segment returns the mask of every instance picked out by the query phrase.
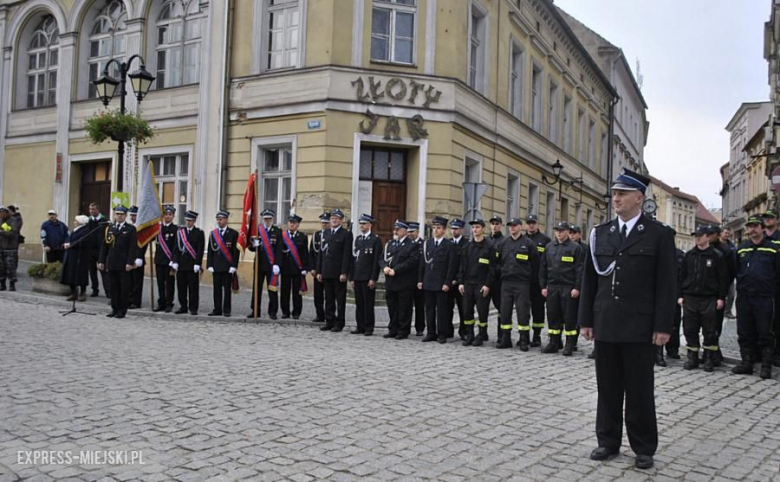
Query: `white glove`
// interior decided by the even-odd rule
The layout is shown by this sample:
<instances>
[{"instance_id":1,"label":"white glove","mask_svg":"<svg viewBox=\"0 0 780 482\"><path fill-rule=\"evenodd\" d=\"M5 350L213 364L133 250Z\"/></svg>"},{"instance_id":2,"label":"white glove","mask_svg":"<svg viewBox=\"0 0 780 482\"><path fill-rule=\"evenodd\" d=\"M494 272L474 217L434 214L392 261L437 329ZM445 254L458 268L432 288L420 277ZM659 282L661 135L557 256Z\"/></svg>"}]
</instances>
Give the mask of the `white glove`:
<instances>
[{"instance_id":1,"label":"white glove","mask_svg":"<svg viewBox=\"0 0 780 482\"><path fill-rule=\"evenodd\" d=\"M254 239L256 240L252 240L254 241L252 242L254 247L259 247L260 245L260 241L258 239Z\"/></svg>"},{"instance_id":2,"label":"white glove","mask_svg":"<svg viewBox=\"0 0 780 482\"><path fill-rule=\"evenodd\" d=\"M213 273L214 273L214 271L213 267L209 267L208 270L208 272Z\"/></svg>"},{"instance_id":3,"label":"white glove","mask_svg":"<svg viewBox=\"0 0 780 482\"><path fill-rule=\"evenodd\" d=\"M306 276L308 272L306 270L302 270L301 273L302 276Z\"/></svg>"},{"instance_id":4,"label":"white glove","mask_svg":"<svg viewBox=\"0 0 780 482\"><path fill-rule=\"evenodd\" d=\"M143 263L143 260L139 258L135 260L135 265L138 267L142 267Z\"/></svg>"},{"instance_id":5,"label":"white glove","mask_svg":"<svg viewBox=\"0 0 780 482\"><path fill-rule=\"evenodd\" d=\"M229 269L229 274L234 274L236 272L236 268L232 267L230 268Z\"/></svg>"},{"instance_id":6,"label":"white glove","mask_svg":"<svg viewBox=\"0 0 780 482\"><path fill-rule=\"evenodd\" d=\"M199 273L201 269L201 266L199 265L195 265L193 268L193 269L195 273Z\"/></svg>"},{"instance_id":7,"label":"white glove","mask_svg":"<svg viewBox=\"0 0 780 482\"><path fill-rule=\"evenodd\" d=\"M272 268L273 275L279 275L280 271L280 269L278 265L274 265Z\"/></svg>"},{"instance_id":8,"label":"white glove","mask_svg":"<svg viewBox=\"0 0 780 482\"><path fill-rule=\"evenodd\" d=\"M172 262L169 262L168 266L170 267L176 269L174 268L175 264L175 263L171 261Z\"/></svg>"},{"instance_id":9,"label":"white glove","mask_svg":"<svg viewBox=\"0 0 780 482\"><path fill-rule=\"evenodd\" d=\"M178 271L179 267L180 266L176 263L173 263L171 267L176 271Z\"/></svg>"}]
</instances>

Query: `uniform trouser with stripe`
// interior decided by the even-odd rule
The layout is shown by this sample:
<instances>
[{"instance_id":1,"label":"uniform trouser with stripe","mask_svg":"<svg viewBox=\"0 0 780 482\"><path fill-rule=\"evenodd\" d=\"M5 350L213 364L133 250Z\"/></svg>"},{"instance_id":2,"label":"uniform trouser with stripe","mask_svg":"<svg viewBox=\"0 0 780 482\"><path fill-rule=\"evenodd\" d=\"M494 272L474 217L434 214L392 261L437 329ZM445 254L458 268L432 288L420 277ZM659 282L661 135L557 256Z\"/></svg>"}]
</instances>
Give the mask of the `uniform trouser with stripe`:
<instances>
[{"instance_id":1,"label":"uniform trouser with stripe","mask_svg":"<svg viewBox=\"0 0 780 482\"><path fill-rule=\"evenodd\" d=\"M177 271L177 288L179 304L182 309L192 312L197 312L199 307L199 274L192 271Z\"/></svg>"},{"instance_id":2,"label":"uniform trouser with stripe","mask_svg":"<svg viewBox=\"0 0 780 482\"><path fill-rule=\"evenodd\" d=\"M345 324L346 296L346 282L342 282L337 278L324 278L325 290L325 317L326 323L331 325L336 328L343 328Z\"/></svg>"},{"instance_id":3,"label":"uniform trouser with stripe","mask_svg":"<svg viewBox=\"0 0 780 482\"><path fill-rule=\"evenodd\" d=\"M753 350L773 347L774 335L772 330L774 303L774 296L751 296L738 293L736 300L737 314L737 327L738 343L741 350Z\"/></svg>"},{"instance_id":4,"label":"uniform trouser with stripe","mask_svg":"<svg viewBox=\"0 0 780 482\"><path fill-rule=\"evenodd\" d=\"M262 313L262 287L264 282L267 287L267 292L269 300L268 309L268 314L270 315L277 316L279 304L278 298L278 294L276 290L271 290L273 274L270 272L259 271L257 274L255 279L259 285L258 300L258 311ZM252 297L251 297L250 301L252 313L254 314L254 293L255 287L253 283ZM278 291L278 286L276 288Z\"/></svg>"},{"instance_id":5,"label":"uniform trouser with stripe","mask_svg":"<svg viewBox=\"0 0 780 482\"><path fill-rule=\"evenodd\" d=\"M130 304L140 307L142 303L144 279L144 274L145 266L135 268L131 272L131 287Z\"/></svg>"},{"instance_id":6,"label":"uniform trouser with stripe","mask_svg":"<svg viewBox=\"0 0 780 482\"><path fill-rule=\"evenodd\" d=\"M690 296L686 295L684 299L683 309L684 313L683 331L686 341L687 348L692 351L698 351L701 346L706 350L717 351L718 347L717 324L717 312L716 307L717 299L713 297ZM703 332L703 345L700 344L700 332Z\"/></svg>"},{"instance_id":7,"label":"uniform trouser with stripe","mask_svg":"<svg viewBox=\"0 0 780 482\"><path fill-rule=\"evenodd\" d=\"M428 335L437 335L441 338L449 336L451 327L451 315L446 312L450 308L449 299L449 293L440 290L436 291L425 290L425 302L427 331Z\"/></svg>"},{"instance_id":8,"label":"uniform trouser with stripe","mask_svg":"<svg viewBox=\"0 0 780 482\"><path fill-rule=\"evenodd\" d=\"M548 326L548 335L561 335L572 336L577 335L576 322L576 305L572 303L571 293L573 286L561 286L553 285L548 287L547 304Z\"/></svg>"},{"instance_id":9,"label":"uniform trouser with stripe","mask_svg":"<svg viewBox=\"0 0 780 482\"><path fill-rule=\"evenodd\" d=\"M280 306L282 314L288 316L291 314L296 317L299 317L302 311L302 296L300 292L301 286L301 273L295 274L282 274L280 286L281 290L280 297ZM290 299L292 296L292 313L290 309Z\"/></svg>"},{"instance_id":10,"label":"uniform trouser with stripe","mask_svg":"<svg viewBox=\"0 0 780 482\"><path fill-rule=\"evenodd\" d=\"M368 281L354 281L354 287L356 310L356 315L357 331L365 333L373 333L375 326L375 304L376 290L369 288Z\"/></svg>"},{"instance_id":11,"label":"uniform trouser with stripe","mask_svg":"<svg viewBox=\"0 0 780 482\"><path fill-rule=\"evenodd\" d=\"M313 284L313 295L314 305L316 313L316 318L320 320L325 320L324 301L324 283L316 280L316 275Z\"/></svg>"},{"instance_id":12,"label":"uniform trouser with stripe","mask_svg":"<svg viewBox=\"0 0 780 482\"><path fill-rule=\"evenodd\" d=\"M468 283L464 285L464 291L462 299L464 312L463 319L463 325L467 327L474 326L476 322L475 317L475 305L479 320L478 326L486 330L488 325L488 321L491 296L484 297L480 292L483 285L479 284Z\"/></svg>"},{"instance_id":13,"label":"uniform trouser with stripe","mask_svg":"<svg viewBox=\"0 0 780 482\"><path fill-rule=\"evenodd\" d=\"M128 306L128 301L130 296L131 286L131 273L123 269L121 270L112 270L107 273L109 273L111 293L111 305L113 313L126 313Z\"/></svg>"},{"instance_id":14,"label":"uniform trouser with stripe","mask_svg":"<svg viewBox=\"0 0 780 482\"><path fill-rule=\"evenodd\" d=\"M425 295L424 291L415 288L414 293L414 316L415 330L421 334L425 329L426 324L425 319Z\"/></svg>"},{"instance_id":15,"label":"uniform trouser with stripe","mask_svg":"<svg viewBox=\"0 0 780 482\"><path fill-rule=\"evenodd\" d=\"M541 293L541 287L536 283L532 283L530 287L530 298L532 318L533 319L532 326L535 329L542 329L545 325L545 299Z\"/></svg>"},{"instance_id":16,"label":"uniform trouser with stripe","mask_svg":"<svg viewBox=\"0 0 780 482\"><path fill-rule=\"evenodd\" d=\"M388 333L398 335L409 335L411 328L411 322L414 291L414 289L395 291L386 290L386 298L390 320L388 326Z\"/></svg>"},{"instance_id":17,"label":"uniform trouser with stripe","mask_svg":"<svg viewBox=\"0 0 780 482\"><path fill-rule=\"evenodd\" d=\"M12 282L17 282L17 277L16 275L18 263L18 250L0 250L0 281L4 281L8 280Z\"/></svg>"},{"instance_id":18,"label":"uniform trouser with stripe","mask_svg":"<svg viewBox=\"0 0 780 482\"><path fill-rule=\"evenodd\" d=\"M531 295L530 292L531 288L528 283L503 281L501 294L500 325L501 330L512 330L512 318L513 312L516 312L517 318L518 330L522 332L530 330L530 324Z\"/></svg>"},{"instance_id":19,"label":"uniform trouser with stripe","mask_svg":"<svg viewBox=\"0 0 780 482\"><path fill-rule=\"evenodd\" d=\"M632 449L637 455L655 455L658 443L658 437L654 393L654 363L656 347L650 343L609 343L596 340L595 344L596 358L596 372L598 392L596 428L598 446L616 451L621 447L624 406L625 398L625 424L629 442Z\"/></svg>"},{"instance_id":20,"label":"uniform trouser with stripe","mask_svg":"<svg viewBox=\"0 0 780 482\"><path fill-rule=\"evenodd\" d=\"M158 293L157 306L160 307L172 307L174 303L174 296L176 280L175 273L170 266L167 265L155 264L156 276Z\"/></svg>"},{"instance_id":21,"label":"uniform trouser with stripe","mask_svg":"<svg viewBox=\"0 0 780 482\"><path fill-rule=\"evenodd\" d=\"M214 305L213 312L218 314L229 313L231 312L232 304L232 283L233 275L228 272L215 272L212 274L213 278L213 301Z\"/></svg>"}]
</instances>

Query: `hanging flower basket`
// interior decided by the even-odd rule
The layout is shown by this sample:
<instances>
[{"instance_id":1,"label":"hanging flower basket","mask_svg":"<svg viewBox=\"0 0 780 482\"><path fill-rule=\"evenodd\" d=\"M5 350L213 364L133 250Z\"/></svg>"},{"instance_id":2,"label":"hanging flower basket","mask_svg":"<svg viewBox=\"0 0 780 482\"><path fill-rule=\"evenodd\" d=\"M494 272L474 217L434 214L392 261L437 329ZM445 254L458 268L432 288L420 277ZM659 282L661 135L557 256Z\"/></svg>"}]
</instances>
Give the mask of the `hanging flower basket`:
<instances>
[{"instance_id":1,"label":"hanging flower basket","mask_svg":"<svg viewBox=\"0 0 780 482\"><path fill-rule=\"evenodd\" d=\"M93 144L99 144L107 140L131 142L141 144L146 142L153 137L154 133L148 122L137 115L132 113L122 114L116 111L103 111L87 119L85 127L88 136Z\"/></svg>"}]
</instances>

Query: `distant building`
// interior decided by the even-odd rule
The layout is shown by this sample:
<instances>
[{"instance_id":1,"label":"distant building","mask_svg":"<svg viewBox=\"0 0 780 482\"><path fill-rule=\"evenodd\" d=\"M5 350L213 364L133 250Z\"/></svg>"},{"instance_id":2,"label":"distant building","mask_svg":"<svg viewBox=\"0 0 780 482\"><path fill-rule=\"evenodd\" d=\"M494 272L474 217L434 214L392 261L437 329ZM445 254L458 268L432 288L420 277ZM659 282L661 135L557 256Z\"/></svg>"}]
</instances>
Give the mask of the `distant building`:
<instances>
[{"instance_id":1,"label":"distant building","mask_svg":"<svg viewBox=\"0 0 780 482\"><path fill-rule=\"evenodd\" d=\"M672 227L677 233L675 240L676 246L680 249L687 251L695 245L693 236L691 236L700 215L705 215L697 208L702 204L696 196L683 192L677 187L673 187L650 175L653 190L652 195L658 206L656 213L656 219ZM712 224L712 217L705 223ZM702 211L706 211L702 205Z\"/></svg>"}]
</instances>

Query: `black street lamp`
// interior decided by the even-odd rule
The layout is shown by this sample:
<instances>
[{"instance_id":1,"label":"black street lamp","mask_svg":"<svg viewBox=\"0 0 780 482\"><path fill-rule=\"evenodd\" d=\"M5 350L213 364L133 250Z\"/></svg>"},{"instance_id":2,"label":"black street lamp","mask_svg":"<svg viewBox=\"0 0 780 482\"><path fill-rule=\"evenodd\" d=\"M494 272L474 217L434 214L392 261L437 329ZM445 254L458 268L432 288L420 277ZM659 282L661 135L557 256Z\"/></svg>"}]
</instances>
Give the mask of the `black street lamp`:
<instances>
[{"instance_id":1,"label":"black street lamp","mask_svg":"<svg viewBox=\"0 0 780 482\"><path fill-rule=\"evenodd\" d=\"M584 189L584 182L582 174L578 178L570 180L569 184L573 189L577 183L580 185L579 190L580 196L578 204L582 204L583 193ZM600 211L606 211L609 205L611 198L611 194L608 192L602 195L605 203L604 206L600 205L598 201L595 202L595 208Z\"/></svg>"},{"instance_id":2,"label":"black street lamp","mask_svg":"<svg viewBox=\"0 0 780 482\"><path fill-rule=\"evenodd\" d=\"M547 184L551 186L558 184L558 197L560 201L562 194L562 188L561 175L564 167L558 158L552 167L554 176L555 176L553 180L549 180L543 173L542 180Z\"/></svg>"},{"instance_id":3,"label":"black street lamp","mask_svg":"<svg viewBox=\"0 0 780 482\"><path fill-rule=\"evenodd\" d=\"M131 86L139 104L147 94L155 78L152 74L145 69L145 60L138 54L132 56L125 62L120 62L115 59L110 60L106 65L101 77L93 81L99 98L106 108L117 92L119 86L120 104L120 114L126 114L125 97L127 93L126 87L127 77L131 79ZM123 182L125 139L118 139L118 158L117 191L123 191ZM109 75L109 68L112 63L117 63L121 79L117 80ZM140 63L139 69L129 74L128 73L131 63L137 59Z\"/></svg>"}]
</instances>

